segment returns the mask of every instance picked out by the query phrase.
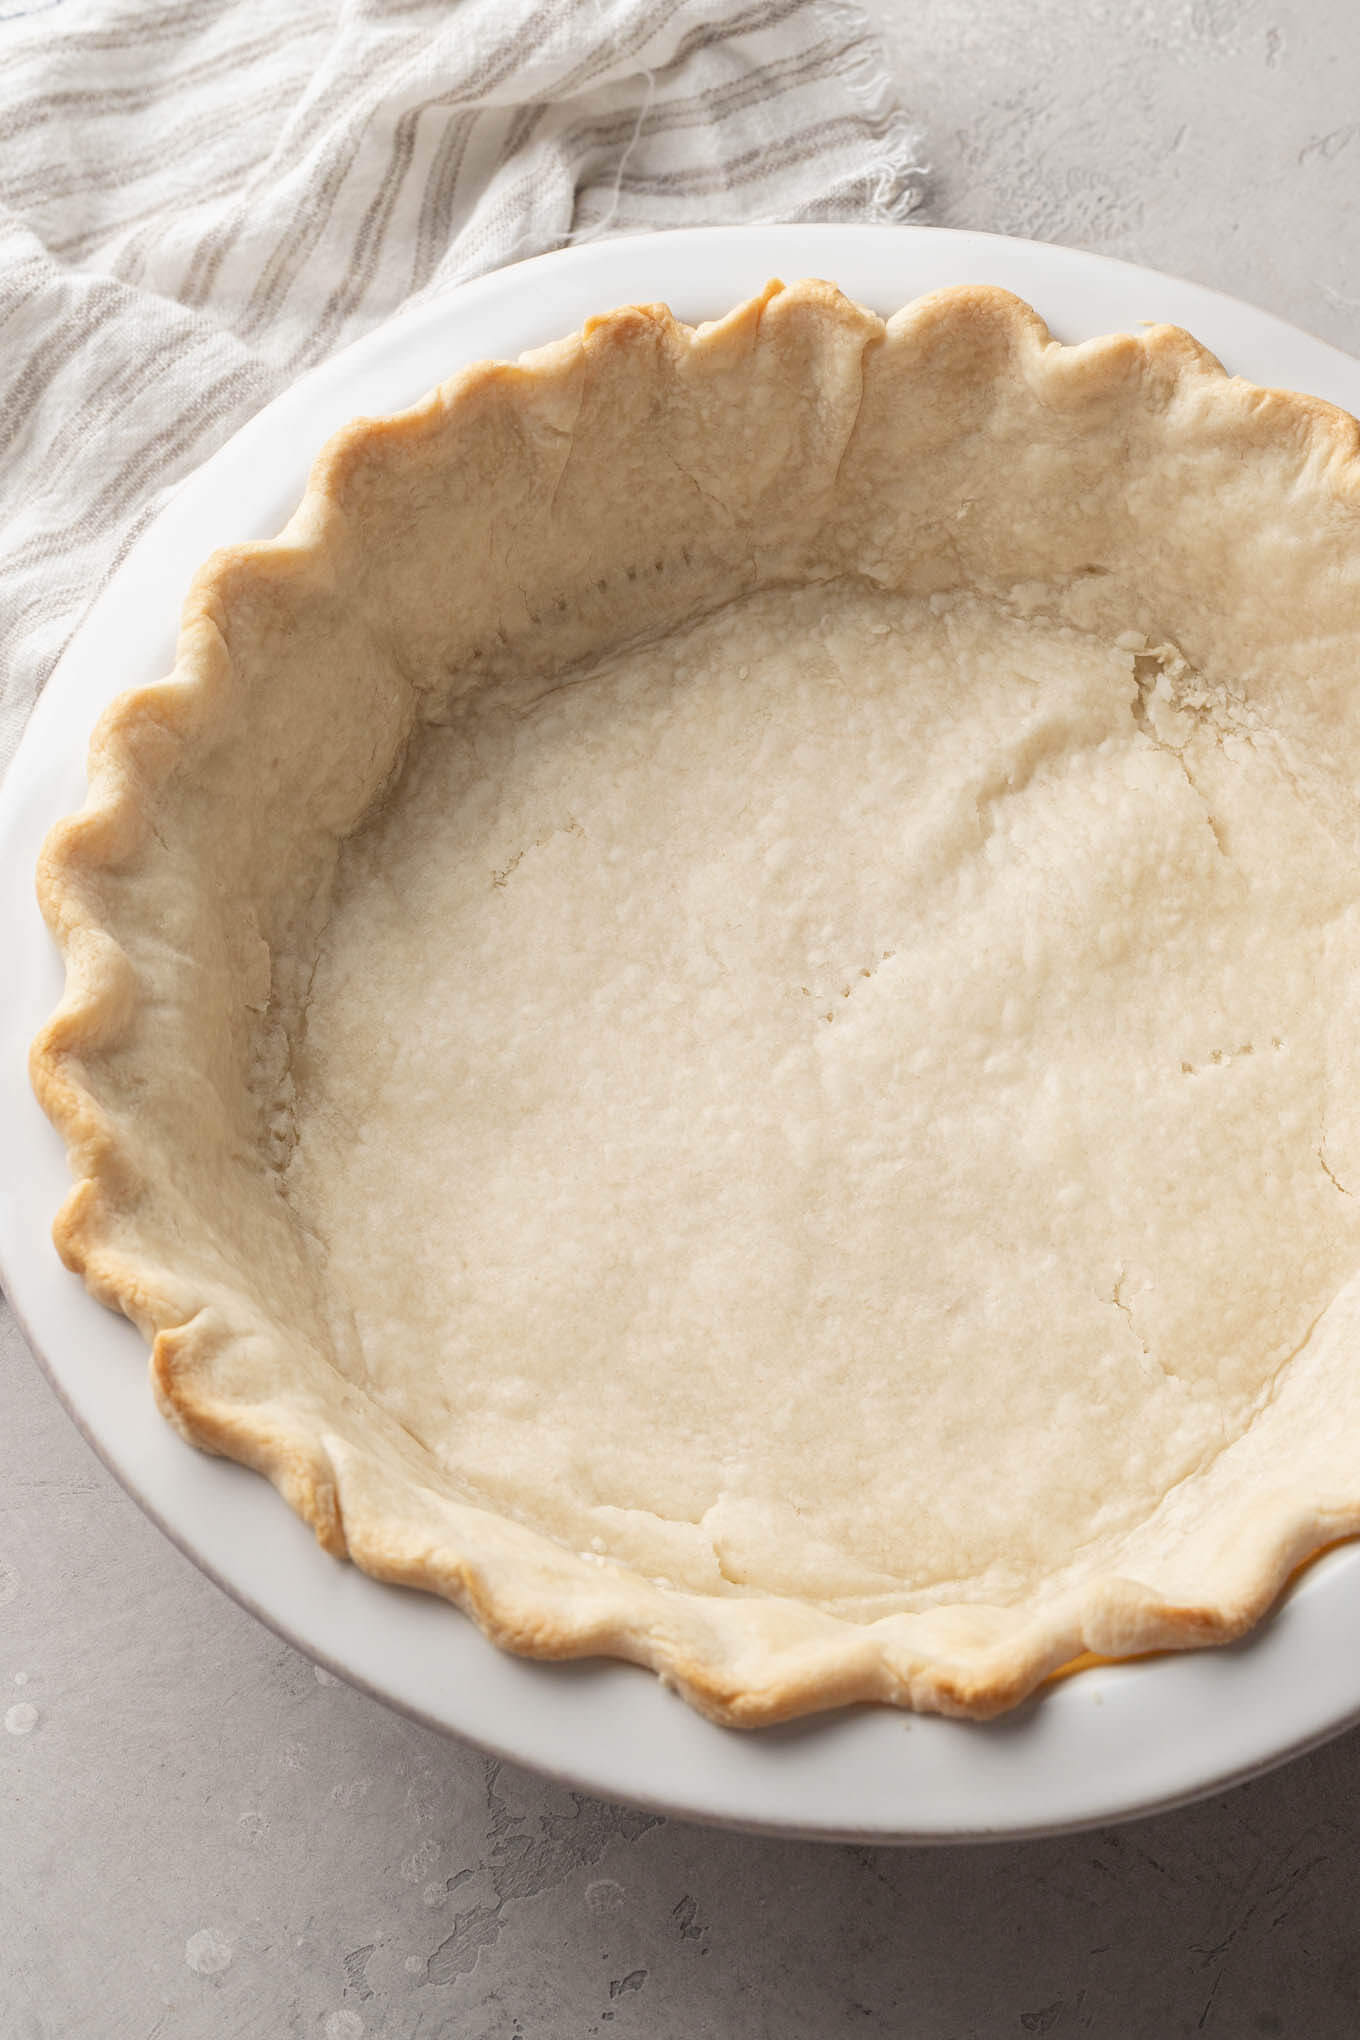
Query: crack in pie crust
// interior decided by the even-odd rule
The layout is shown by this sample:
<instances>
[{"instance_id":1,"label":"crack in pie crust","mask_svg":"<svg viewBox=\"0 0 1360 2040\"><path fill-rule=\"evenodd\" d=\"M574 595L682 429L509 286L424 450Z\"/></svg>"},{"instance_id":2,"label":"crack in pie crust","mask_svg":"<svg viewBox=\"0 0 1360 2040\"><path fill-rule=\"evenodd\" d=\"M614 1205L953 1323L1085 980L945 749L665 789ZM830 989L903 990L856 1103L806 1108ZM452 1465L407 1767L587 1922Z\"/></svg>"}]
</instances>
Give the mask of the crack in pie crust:
<instances>
[{"instance_id":1,"label":"crack in pie crust","mask_svg":"<svg viewBox=\"0 0 1360 2040\"><path fill-rule=\"evenodd\" d=\"M1238 1637L1309 1555L1360 1527L1360 805L1360 521L1354 421L1320 402L1245 385L1172 327L1066 347L1003 291L943 290L885 322L810 281L688 330L661 308L627 308L515 363L474 367L398 418L356 422L327 446L283 535L215 555L191 589L172 677L116 701L95 732L88 804L47 839L39 895L68 963L67 995L32 1050L33 1080L78 1178L54 1229L63 1258L146 1334L159 1404L187 1439L266 1473L331 1552L459 1603L504 1648L546 1657L604 1653L645 1663L712 1717L749 1725L862 1699L985 1717L1074 1660Z\"/></svg>"}]
</instances>

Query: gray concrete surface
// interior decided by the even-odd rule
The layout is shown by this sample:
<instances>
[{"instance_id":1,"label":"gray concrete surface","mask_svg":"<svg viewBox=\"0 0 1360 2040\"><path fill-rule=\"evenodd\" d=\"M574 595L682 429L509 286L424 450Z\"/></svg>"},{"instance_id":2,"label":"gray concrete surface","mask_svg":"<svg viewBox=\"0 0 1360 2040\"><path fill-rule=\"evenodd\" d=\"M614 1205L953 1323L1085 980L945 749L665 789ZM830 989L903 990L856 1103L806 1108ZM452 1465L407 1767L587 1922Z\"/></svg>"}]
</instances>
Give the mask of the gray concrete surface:
<instances>
[{"instance_id":1,"label":"gray concrete surface","mask_svg":"<svg viewBox=\"0 0 1360 2040\"><path fill-rule=\"evenodd\" d=\"M962 1851L891 1852L773 1843L703 1831L579 1799L423 1731L324 1677L221 1596L145 1522L77 1437L9 1327L0 1346L0 2028L4 2040L362 2040L559 2040L559 2036L821 2040L878 2032L929 2040L1092 2034L1110 2040L1360 2035L1360 1737L1346 1739L1256 1784L1177 1815L1076 1839ZM1220 285L1360 352L1360 13L1349 0L877 0L906 95L930 127L936 176L931 219L1095 247Z\"/></svg>"}]
</instances>

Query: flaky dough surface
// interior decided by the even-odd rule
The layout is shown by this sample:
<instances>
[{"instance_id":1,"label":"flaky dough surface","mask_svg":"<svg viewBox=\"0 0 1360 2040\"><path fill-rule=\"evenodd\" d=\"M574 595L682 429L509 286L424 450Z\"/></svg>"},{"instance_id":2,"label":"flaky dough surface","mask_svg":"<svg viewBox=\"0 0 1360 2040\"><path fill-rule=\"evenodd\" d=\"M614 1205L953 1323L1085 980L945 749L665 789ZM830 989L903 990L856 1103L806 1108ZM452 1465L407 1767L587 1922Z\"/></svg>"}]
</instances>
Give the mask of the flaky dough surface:
<instances>
[{"instance_id":1,"label":"flaky dough surface","mask_svg":"<svg viewBox=\"0 0 1360 2040\"><path fill-rule=\"evenodd\" d=\"M1360 864L1356 426L1326 405L1237 382L1174 328L1065 347L1002 291L940 291L885 322L808 282L689 330L658 308L625 309L518 363L472 369L399 418L355 424L328 447L281 539L216 555L194 583L173 676L116 702L94 738L89 804L48 838L39 891L69 964L66 1000L33 1049L34 1080L78 1177L55 1230L64 1257L152 1339L155 1392L186 1437L264 1471L335 1552L459 1602L505 1647L548 1657L607 1652L649 1665L716 1718L752 1724L859 1698L985 1716L1087 1650L1114 1655L1241 1635L1311 1552L1360 1526Z\"/></svg>"}]
</instances>

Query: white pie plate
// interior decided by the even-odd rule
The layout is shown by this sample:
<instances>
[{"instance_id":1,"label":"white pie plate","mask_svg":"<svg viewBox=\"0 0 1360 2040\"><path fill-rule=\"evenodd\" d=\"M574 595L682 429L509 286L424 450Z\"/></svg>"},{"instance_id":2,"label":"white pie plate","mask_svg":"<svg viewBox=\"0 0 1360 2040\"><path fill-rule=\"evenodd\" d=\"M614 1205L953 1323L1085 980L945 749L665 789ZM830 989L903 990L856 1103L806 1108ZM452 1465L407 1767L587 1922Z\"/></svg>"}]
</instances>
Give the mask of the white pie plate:
<instances>
[{"instance_id":1,"label":"white pie plate","mask_svg":"<svg viewBox=\"0 0 1360 2040\"><path fill-rule=\"evenodd\" d=\"M417 1718L594 1793L704 1820L773 1832L888 1842L1048 1833L1158 1809L1252 1775L1333 1734L1360 1716L1360 1547L1333 1552L1304 1574L1272 1617L1243 1646L1086 1671L989 1726L862 1709L747 1734L715 1728L639 1670L606 1662L543 1666L499 1654L465 1618L434 1598L380 1585L325 1555L262 1479L185 1446L154 1410L139 1334L94 1303L56 1259L48 1227L69 1180L62 1147L27 1089L26 1044L61 992L60 965L33 902L32 869L47 825L82 802L86 735L114 692L161 677L171 665L178 605L196 566L218 544L276 533L300 496L310 460L329 433L356 414L395 411L474 358L514 356L621 302L663 300L690 322L719 314L776 275L822 275L884 314L928 288L969 281L1002 284L1034 302L1060 338L1074 340L1156 319L1184 324L1234 370L1262 383L1298 387L1360 412L1360 363L1264 313L1183 281L1063 248L944 230L813 226L699 230L597 243L526 262L418 305L290 387L180 488L104 589L50 681L0 791L0 948L8 979L0 1017L0 1276L33 1346L77 1423L147 1514L222 1587L316 1660Z\"/></svg>"}]
</instances>

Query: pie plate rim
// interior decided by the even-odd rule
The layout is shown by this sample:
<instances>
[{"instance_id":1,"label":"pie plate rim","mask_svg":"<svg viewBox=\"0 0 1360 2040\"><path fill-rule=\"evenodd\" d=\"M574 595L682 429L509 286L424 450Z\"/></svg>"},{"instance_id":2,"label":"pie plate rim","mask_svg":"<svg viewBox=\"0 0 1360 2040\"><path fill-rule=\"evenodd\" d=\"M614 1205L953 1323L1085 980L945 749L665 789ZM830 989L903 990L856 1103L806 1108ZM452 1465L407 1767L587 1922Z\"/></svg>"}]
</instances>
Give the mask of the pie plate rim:
<instances>
[{"instance_id":1,"label":"pie plate rim","mask_svg":"<svg viewBox=\"0 0 1360 2040\"><path fill-rule=\"evenodd\" d=\"M69 1181L62 1143L31 1097L25 1072L28 1041L60 995L61 966L33 901L32 871L46 826L84 797L84 742L101 708L122 688L169 670L179 601L197 564L220 543L275 534L301 495L311 455L350 416L397 410L466 363L543 344L618 303L663 300L690 322L719 315L774 276L821 275L882 314L942 284L997 283L1033 303L1060 339L1075 340L1157 319L1185 326L1231 369L1262 383L1300 388L1360 413L1360 362L1274 317L1195 284L1080 251L950 229L816 226L695 229L585 243L426 297L293 384L174 491L102 589L50 679L0 790L0 948L12 961L0 1025L0 1278L32 1347L71 1415L132 1497L205 1573L314 1660L414 1717L577 1788L687 1818L769 1833L885 1843L1035 1836L1152 1812L1249 1777L1338 1732L1360 1715L1360 1547L1330 1552L1309 1568L1252 1638L1226 1649L1086 1669L989 1725L864 1708L746 1733L716 1727L636 1668L604 1661L554 1666L508 1657L436 1598L380 1584L323 1553L268 1485L241 1467L194 1452L165 1425L150 1396L139 1334L95 1303L57 1261L48 1228Z\"/></svg>"}]
</instances>

